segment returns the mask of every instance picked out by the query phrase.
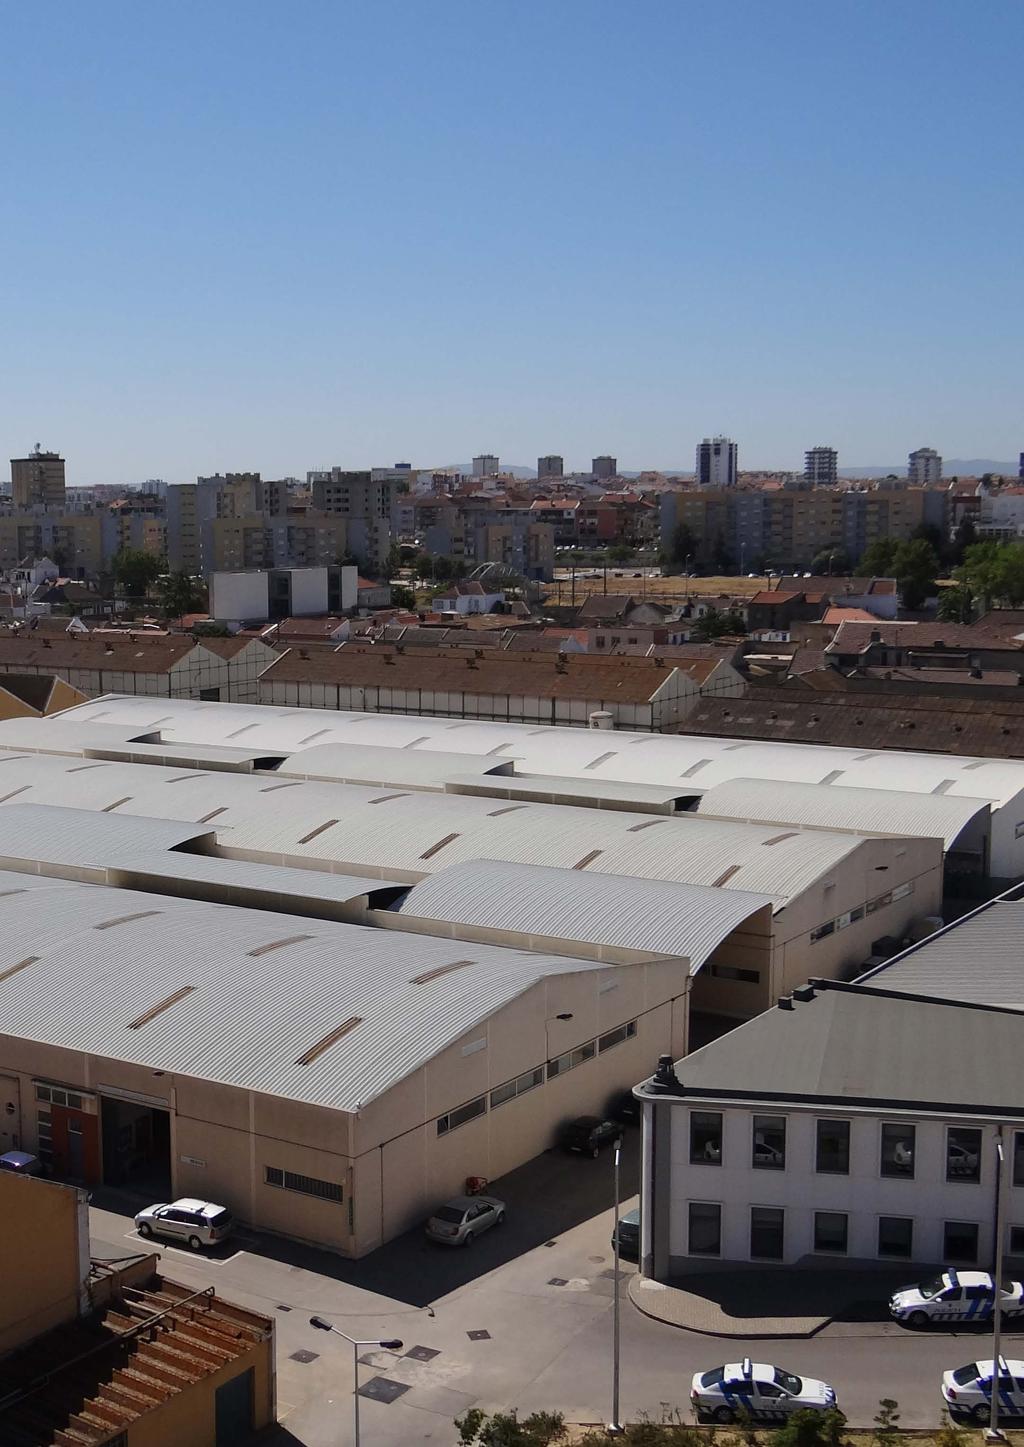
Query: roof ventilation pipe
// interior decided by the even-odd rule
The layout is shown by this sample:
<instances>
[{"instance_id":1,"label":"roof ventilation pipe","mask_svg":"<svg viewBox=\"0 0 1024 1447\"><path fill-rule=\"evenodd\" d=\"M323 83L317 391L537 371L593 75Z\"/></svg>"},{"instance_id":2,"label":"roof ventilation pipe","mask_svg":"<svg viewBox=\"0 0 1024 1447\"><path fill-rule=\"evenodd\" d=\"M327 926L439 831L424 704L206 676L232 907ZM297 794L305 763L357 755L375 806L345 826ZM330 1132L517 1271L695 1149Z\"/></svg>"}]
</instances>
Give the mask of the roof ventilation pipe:
<instances>
[{"instance_id":1,"label":"roof ventilation pipe","mask_svg":"<svg viewBox=\"0 0 1024 1447\"><path fill-rule=\"evenodd\" d=\"M591 729L606 730L614 730L614 715L609 711L600 710L591 712L588 716L588 726Z\"/></svg>"}]
</instances>

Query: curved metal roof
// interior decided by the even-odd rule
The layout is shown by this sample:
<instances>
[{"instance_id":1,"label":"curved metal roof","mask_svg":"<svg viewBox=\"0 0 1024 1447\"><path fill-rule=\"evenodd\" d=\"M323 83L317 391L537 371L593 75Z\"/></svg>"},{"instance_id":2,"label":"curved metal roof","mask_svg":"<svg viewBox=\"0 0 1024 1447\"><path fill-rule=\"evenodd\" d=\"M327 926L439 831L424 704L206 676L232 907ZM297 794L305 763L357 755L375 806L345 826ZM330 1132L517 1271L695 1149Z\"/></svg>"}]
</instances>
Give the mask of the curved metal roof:
<instances>
[{"instance_id":1,"label":"curved metal roof","mask_svg":"<svg viewBox=\"0 0 1024 1447\"><path fill-rule=\"evenodd\" d=\"M222 906L0 872L0 1030L3 1034L352 1112L379 1096L531 987L552 976L593 972L595 991L615 970L586 961L236 908L226 925Z\"/></svg>"},{"instance_id":2,"label":"curved metal roof","mask_svg":"<svg viewBox=\"0 0 1024 1447\"><path fill-rule=\"evenodd\" d=\"M773 903L768 895L612 875L592 875L571 870L482 860L448 867L414 885L399 908L402 914L562 940L587 942L686 958L694 975L732 931Z\"/></svg>"},{"instance_id":3,"label":"curved metal roof","mask_svg":"<svg viewBox=\"0 0 1024 1447\"><path fill-rule=\"evenodd\" d=\"M332 710L218 703L109 695L60 714L61 723L98 722L122 726L158 727L164 741L194 741L293 752L313 742L366 743L380 746L485 755L516 760L521 772L599 778L669 786L690 780L702 790L731 779L752 777L848 787L872 787L912 793L935 793L987 800L1000 807L1024 793L1024 761L887 750L860 750L827 746L455 720L422 716L345 713Z\"/></svg>"},{"instance_id":4,"label":"curved metal roof","mask_svg":"<svg viewBox=\"0 0 1024 1447\"><path fill-rule=\"evenodd\" d=\"M281 779L276 776L165 768L161 766L0 753L0 802L46 804L208 824L224 853L292 865L309 860L314 867L354 866L409 883L452 864L486 858L751 891L769 895L778 909L849 857L864 841L855 835L797 830L680 815L669 816L423 792L394 787L369 787Z\"/></svg>"},{"instance_id":5,"label":"curved metal roof","mask_svg":"<svg viewBox=\"0 0 1024 1447\"><path fill-rule=\"evenodd\" d=\"M781 822L821 828L941 838L948 850L973 822L988 820L992 807L988 800L951 795L917 794L865 787L834 789L826 785L774 781L756 778L737 778L710 787L699 800L697 814L748 821Z\"/></svg>"}]
</instances>

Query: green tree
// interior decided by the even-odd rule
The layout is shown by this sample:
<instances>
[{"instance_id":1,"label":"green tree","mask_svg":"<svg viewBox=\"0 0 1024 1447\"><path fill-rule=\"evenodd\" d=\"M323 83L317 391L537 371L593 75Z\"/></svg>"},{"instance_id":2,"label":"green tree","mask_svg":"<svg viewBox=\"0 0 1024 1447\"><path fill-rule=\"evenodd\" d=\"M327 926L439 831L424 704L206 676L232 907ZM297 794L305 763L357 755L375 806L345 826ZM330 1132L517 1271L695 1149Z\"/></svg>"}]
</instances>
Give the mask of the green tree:
<instances>
[{"instance_id":1,"label":"green tree","mask_svg":"<svg viewBox=\"0 0 1024 1447\"><path fill-rule=\"evenodd\" d=\"M878 538L866 550L859 563L859 570L865 577L876 577L895 576L895 559L897 544L895 540L890 538Z\"/></svg>"},{"instance_id":2,"label":"green tree","mask_svg":"<svg viewBox=\"0 0 1024 1447\"><path fill-rule=\"evenodd\" d=\"M156 591L161 610L166 618L179 618L190 612L203 610L206 606L205 590L187 572L177 571L162 575L157 584Z\"/></svg>"},{"instance_id":3,"label":"green tree","mask_svg":"<svg viewBox=\"0 0 1024 1447\"><path fill-rule=\"evenodd\" d=\"M897 579L904 604L909 610L919 609L935 589L935 580L939 567L939 560L932 545L923 538L901 541L885 538L876 540L867 550L861 559L860 571L867 576L889 576Z\"/></svg>"},{"instance_id":4,"label":"green tree","mask_svg":"<svg viewBox=\"0 0 1024 1447\"><path fill-rule=\"evenodd\" d=\"M959 582L939 590L937 616L942 621L964 624L970 624L974 617L974 595L970 587Z\"/></svg>"},{"instance_id":5,"label":"green tree","mask_svg":"<svg viewBox=\"0 0 1024 1447\"><path fill-rule=\"evenodd\" d=\"M873 1420L875 1425L873 1439L878 1447L895 1447L898 1440L898 1424L900 1416L897 1402L890 1398L884 1398L879 1400L879 1409Z\"/></svg>"},{"instance_id":6,"label":"green tree","mask_svg":"<svg viewBox=\"0 0 1024 1447\"><path fill-rule=\"evenodd\" d=\"M141 549L122 548L115 556L112 563L112 570L116 582L128 597L138 599L144 597L151 586L164 570L166 565L163 559Z\"/></svg>"},{"instance_id":7,"label":"green tree","mask_svg":"<svg viewBox=\"0 0 1024 1447\"><path fill-rule=\"evenodd\" d=\"M952 566L957 567L963 564L968 549L976 543L977 539L976 529L973 521L970 517L965 515L958 525L949 548L949 559Z\"/></svg>"},{"instance_id":8,"label":"green tree","mask_svg":"<svg viewBox=\"0 0 1024 1447\"><path fill-rule=\"evenodd\" d=\"M711 563L719 573L726 573L732 567L732 556L723 533L720 529L716 534L711 551Z\"/></svg>"},{"instance_id":9,"label":"green tree","mask_svg":"<svg viewBox=\"0 0 1024 1447\"><path fill-rule=\"evenodd\" d=\"M472 1408L462 1418L456 1418L454 1424L459 1432L459 1443L467 1447L477 1443L481 1447L548 1447L566 1440L568 1433L561 1413L537 1412L520 1421L514 1408L510 1413L497 1413L489 1417L480 1409Z\"/></svg>"},{"instance_id":10,"label":"green tree","mask_svg":"<svg viewBox=\"0 0 1024 1447\"><path fill-rule=\"evenodd\" d=\"M700 549L700 541L689 525L684 522L677 525L673 531L669 551L670 562L673 566L686 569L688 564L694 561Z\"/></svg>"},{"instance_id":11,"label":"green tree","mask_svg":"<svg viewBox=\"0 0 1024 1447\"><path fill-rule=\"evenodd\" d=\"M852 572L852 563L846 552L840 548L834 549L823 549L816 554L810 564L810 571L817 576L841 576Z\"/></svg>"},{"instance_id":12,"label":"green tree","mask_svg":"<svg viewBox=\"0 0 1024 1447\"><path fill-rule=\"evenodd\" d=\"M634 550L628 546L620 543L612 546L609 550L608 556L610 561L620 563L628 562L634 556Z\"/></svg>"},{"instance_id":13,"label":"green tree","mask_svg":"<svg viewBox=\"0 0 1024 1447\"><path fill-rule=\"evenodd\" d=\"M785 1424L772 1433L769 1439L770 1447L841 1447L846 1420L844 1416L838 1409L833 1408L824 1412L803 1409L795 1412L786 1420ZM894 1447L893 1443L882 1443L875 1433L880 1447Z\"/></svg>"},{"instance_id":14,"label":"green tree","mask_svg":"<svg viewBox=\"0 0 1024 1447\"><path fill-rule=\"evenodd\" d=\"M413 610L416 606L416 596L414 590L402 584L392 584L391 589L392 606Z\"/></svg>"},{"instance_id":15,"label":"green tree","mask_svg":"<svg viewBox=\"0 0 1024 1447\"><path fill-rule=\"evenodd\" d=\"M967 547L963 565L954 572L957 581L969 587L980 601L984 612L994 604L1009 607L1020 607L1024 602L1024 543L981 542Z\"/></svg>"},{"instance_id":16,"label":"green tree","mask_svg":"<svg viewBox=\"0 0 1024 1447\"><path fill-rule=\"evenodd\" d=\"M694 641L711 641L719 637L735 634L746 634L746 627L742 615L734 610L721 611L712 608L696 621L691 631Z\"/></svg>"}]
</instances>

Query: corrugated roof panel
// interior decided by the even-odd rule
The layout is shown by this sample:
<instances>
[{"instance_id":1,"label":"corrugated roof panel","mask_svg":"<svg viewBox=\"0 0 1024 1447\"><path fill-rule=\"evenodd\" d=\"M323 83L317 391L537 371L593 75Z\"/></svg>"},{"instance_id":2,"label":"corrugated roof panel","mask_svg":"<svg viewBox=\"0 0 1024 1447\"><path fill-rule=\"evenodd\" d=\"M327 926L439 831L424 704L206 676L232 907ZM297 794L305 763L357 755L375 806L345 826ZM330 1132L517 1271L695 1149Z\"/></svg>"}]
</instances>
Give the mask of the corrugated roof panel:
<instances>
[{"instance_id":1,"label":"corrugated roof panel","mask_svg":"<svg viewBox=\"0 0 1024 1447\"><path fill-rule=\"evenodd\" d=\"M1024 903L999 899L891 960L865 977L865 982L886 990L1024 1009Z\"/></svg>"},{"instance_id":2,"label":"corrugated roof panel","mask_svg":"<svg viewBox=\"0 0 1024 1447\"><path fill-rule=\"evenodd\" d=\"M251 953L272 936L295 934L296 917L235 908L226 927L221 906L140 894L132 897L160 912L137 920L130 929L99 932L94 927L124 907L123 891L47 880L44 910L29 876L0 875L0 907L0 972L34 954L35 963L0 981L0 1018L4 1034L353 1112L391 1087L533 985L550 976L602 971L590 961L477 945L466 967L445 973L441 968L466 951L462 943L340 924L301 921L309 937L288 947L287 956ZM413 983L413 977L438 970L430 983ZM145 971L137 967L141 955L151 964Z\"/></svg>"},{"instance_id":3,"label":"corrugated roof panel","mask_svg":"<svg viewBox=\"0 0 1024 1447\"><path fill-rule=\"evenodd\" d=\"M402 902L401 914L565 940L580 941L687 958L694 974L718 945L742 923L772 902L767 895L521 864L509 864L487 859L448 867L416 884Z\"/></svg>"}]
</instances>

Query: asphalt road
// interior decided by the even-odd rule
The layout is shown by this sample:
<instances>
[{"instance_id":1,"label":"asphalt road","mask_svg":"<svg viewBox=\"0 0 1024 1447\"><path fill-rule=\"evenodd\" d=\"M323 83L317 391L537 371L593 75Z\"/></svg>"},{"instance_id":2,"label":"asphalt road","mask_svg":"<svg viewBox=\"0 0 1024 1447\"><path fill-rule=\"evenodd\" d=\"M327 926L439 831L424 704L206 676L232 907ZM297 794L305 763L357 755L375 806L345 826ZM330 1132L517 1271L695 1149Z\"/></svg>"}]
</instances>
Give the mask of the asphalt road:
<instances>
[{"instance_id":1,"label":"asphalt road","mask_svg":"<svg viewBox=\"0 0 1024 1447\"><path fill-rule=\"evenodd\" d=\"M162 1247L164 1274L195 1287L213 1284L224 1296L271 1315L276 1320L280 1430L266 1440L280 1447L340 1447L351 1442L351 1350L342 1339L311 1329L307 1318L321 1313L359 1339L401 1337L402 1352L366 1354L360 1380L381 1379L391 1402L363 1398L363 1440L378 1447L450 1446L457 1440L451 1419L469 1407L562 1410L570 1420L600 1422L609 1419L612 1336L611 1163L550 1154L515 1173L497 1188L509 1203L509 1220L464 1252L428 1245L414 1232L358 1263L245 1235L213 1257ZM629 1418L678 1406L687 1415L691 1373L747 1355L832 1382L852 1426L869 1426L881 1396L896 1398L906 1427L933 1427L940 1417L939 1380L943 1371L985 1355L989 1338L976 1330L909 1331L887 1321L834 1324L809 1341L728 1341L666 1326L640 1314L622 1291L622 1409ZM128 1216L93 1205L93 1254L115 1256L141 1248ZM1004 1337L1006 1356L1024 1355L1024 1340L1017 1333ZM629 1142L628 1174L636 1171L636 1137ZM311 1363L293 1360L296 1351L316 1353Z\"/></svg>"}]
</instances>

